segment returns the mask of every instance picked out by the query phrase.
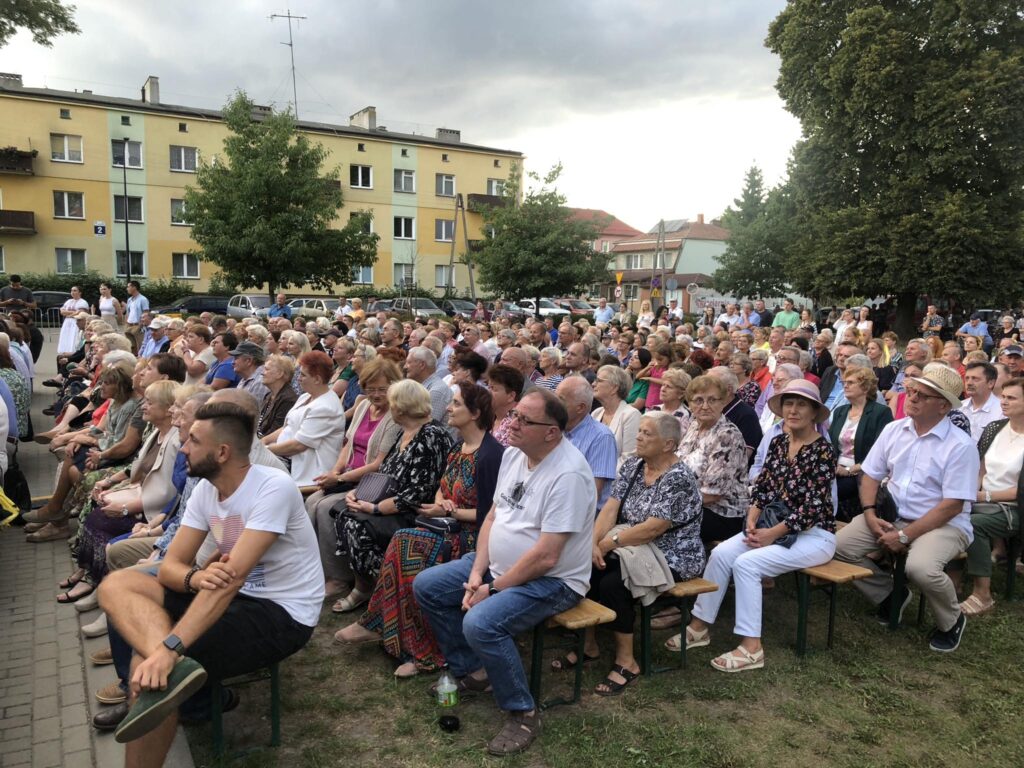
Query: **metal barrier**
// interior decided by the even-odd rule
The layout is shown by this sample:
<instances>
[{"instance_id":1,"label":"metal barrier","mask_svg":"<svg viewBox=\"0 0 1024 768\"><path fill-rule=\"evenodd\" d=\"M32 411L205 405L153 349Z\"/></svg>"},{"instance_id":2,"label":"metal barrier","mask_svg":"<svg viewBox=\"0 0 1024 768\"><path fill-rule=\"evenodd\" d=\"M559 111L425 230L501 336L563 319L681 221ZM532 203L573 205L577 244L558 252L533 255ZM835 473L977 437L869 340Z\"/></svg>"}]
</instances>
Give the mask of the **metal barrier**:
<instances>
[{"instance_id":1,"label":"metal barrier","mask_svg":"<svg viewBox=\"0 0 1024 768\"><path fill-rule=\"evenodd\" d=\"M60 315L61 307L51 307L45 310L37 308L35 311L35 321L38 328L59 328L64 320Z\"/></svg>"}]
</instances>

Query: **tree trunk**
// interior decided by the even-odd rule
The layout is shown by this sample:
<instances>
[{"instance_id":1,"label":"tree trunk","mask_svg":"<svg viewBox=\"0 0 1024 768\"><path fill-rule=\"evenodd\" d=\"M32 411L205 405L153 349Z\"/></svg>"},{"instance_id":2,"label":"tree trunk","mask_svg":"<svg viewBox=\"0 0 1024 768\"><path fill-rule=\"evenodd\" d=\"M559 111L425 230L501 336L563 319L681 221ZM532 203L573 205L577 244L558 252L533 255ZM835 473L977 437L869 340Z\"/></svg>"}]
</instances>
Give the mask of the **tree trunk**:
<instances>
[{"instance_id":1,"label":"tree trunk","mask_svg":"<svg viewBox=\"0 0 1024 768\"><path fill-rule=\"evenodd\" d=\"M917 293L906 292L897 295L896 317L893 329L900 338L903 344L918 335L918 330L914 321L914 317L917 300Z\"/></svg>"}]
</instances>

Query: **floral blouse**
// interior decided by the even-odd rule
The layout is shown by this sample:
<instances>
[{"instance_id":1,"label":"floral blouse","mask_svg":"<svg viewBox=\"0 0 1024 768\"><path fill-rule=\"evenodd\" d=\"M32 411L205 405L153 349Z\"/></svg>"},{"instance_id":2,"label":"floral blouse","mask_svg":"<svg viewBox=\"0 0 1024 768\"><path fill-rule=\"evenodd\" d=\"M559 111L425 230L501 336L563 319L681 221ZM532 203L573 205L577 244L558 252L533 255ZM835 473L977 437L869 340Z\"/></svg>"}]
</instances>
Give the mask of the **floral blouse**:
<instances>
[{"instance_id":1,"label":"floral blouse","mask_svg":"<svg viewBox=\"0 0 1024 768\"><path fill-rule=\"evenodd\" d=\"M739 399L752 407L754 407L760 397L762 390L754 380L749 380L736 391L736 395Z\"/></svg>"},{"instance_id":2,"label":"floral blouse","mask_svg":"<svg viewBox=\"0 0 1024 768\"><path fill-rule=\"evenodd\" d=\"M835 526L832 495L832 485L835 478L837 459L836 450L829 440L821 437L802 447L792 462L788 457L790 438L788 434L784 433L771 440L763 469L754 484L751 502L761 510L775 500L783 500L793 512L784 522L791 531L797 532L816 527L835 533Z\"/></svg>"},{"instance_id":3,"label":"floral blouse","mask_svg":"<svg viewBox=\"0 0 1024 768\"><path fill-rule=\"evenodd\" d=\"M405 448L401 449L399 440L382 463L379 471L394 478L398 489L393 499L400 514L416 515L421 504L432 503L447 464L448 456L454 441L446 429L435 423L426 423L417 433Z\"/></svg>"},{"instance_id":4,"label":"floral blouse","mask_svg":"<svg viewBox=\"0 0 1024 768\"><path fill-rule=\"evenodd\" d=\"M504 447L509 446L510 434L510 430L513 420L512 416L507 415L496 425L492 429L491 433L500 444Z\"/></svg>"},{"instance_id":5,"label":"floral blouse","mask_svg":"<svg viewBox=\"0 0 1024 768\"><path fill-rule=\"evenodd\" d=\"M617 516L620 524L638 525L653 517L669 521L673 526L652 542L663 553L670 568L683 580L701 575L705 564L705 550L700 537L701 519L701 498L696 476L681 461L673 465L650 486L645 485L641 458L633 456L623 462L612 490L612 497L622 502ZM628 498L623 499L630 482L639 469L639 473L629 490Z\"/></svg>"},{"instance_id":6,"label":"floral blouse","mask_svg":"<svg viewBox=\"0 0 1024 768\"><path fill-rule=\"evenodd\" d=\"M732 518L744 516L748 508L747 470L748 466L745 441L739 429L723 415L706 433L700 435L700 423L696 420L691 421L676 453L699 480L701 493L722 496L721 500L708 506L709 510L723 517Z\"/></svg>"}]
</instances>

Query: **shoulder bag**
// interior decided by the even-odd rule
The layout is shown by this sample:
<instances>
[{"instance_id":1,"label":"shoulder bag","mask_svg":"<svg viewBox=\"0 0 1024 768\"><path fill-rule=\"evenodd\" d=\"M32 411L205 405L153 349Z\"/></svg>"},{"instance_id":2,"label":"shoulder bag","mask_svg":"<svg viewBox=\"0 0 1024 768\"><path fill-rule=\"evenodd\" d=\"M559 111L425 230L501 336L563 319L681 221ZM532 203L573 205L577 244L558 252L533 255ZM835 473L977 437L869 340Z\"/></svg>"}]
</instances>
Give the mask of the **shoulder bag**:
<instances>
[{"instance_id":1,"label":"shoulder bag","mask_svg":"<svg viewBox=\"0 0 1024 768\"><path fill-rule=\"evenodd\" d=\"M767 505L761 512L756 524L756 528L761 529L773 528L781 523L792 514L788 505L782 500L775 500ZM791 547L796 540L798 533L790 532L776 539L773 543L786 548Z\"/></svg>"}]
</instances>

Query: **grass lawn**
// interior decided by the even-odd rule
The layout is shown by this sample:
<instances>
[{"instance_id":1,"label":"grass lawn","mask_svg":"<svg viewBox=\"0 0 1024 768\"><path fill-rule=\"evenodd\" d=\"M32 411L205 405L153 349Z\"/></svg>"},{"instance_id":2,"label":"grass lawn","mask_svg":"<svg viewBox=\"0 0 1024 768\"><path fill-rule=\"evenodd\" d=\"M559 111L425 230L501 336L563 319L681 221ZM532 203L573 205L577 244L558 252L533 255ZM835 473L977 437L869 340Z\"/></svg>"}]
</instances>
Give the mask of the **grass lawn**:
<instances>
[{"instance_id":1,"label":"grass lawn","mask_svg":"<svg viewBox=\"0 0 1024 768\"><path fill-rule=\"evenodd\" d=\"M731 596L726 602L709 646L689 653L689 669L639 679L618 699L599 698L590 691L610 668L610 637L603 637L604 661L587 667L582 703L545 712L541 739L523 756L504 759L488 757L483 747L501 724L493 699L486 695L458 705L462 731L449 736L436 725L439 710L425 692L435 675L395 681L392 662L374 645L345 648L331 645L332 632L356 619L356 613L338 617L326 609L314 638L305 650L283 664L283 747L255 752L231 763L246 768L261 766L548 766L558 768L677 766L726 767L845 766L867 768L874 766L1018 766L1024 745L1020 716L1024 709L1024 635L1021 631L1024 603L999 602L995 613L968 622L961 648L955 654L937 654L927 648L930 614L921 630L914 628L917 600L907 609L904 628L894 633L874 622L872 607L850 586L841 590L834 651L825 650L826 603L820 592L812 595L808 654L802 661L794 654L796 607L794 579L783 576L765 598L765 670L727 676L710 668L710 658L733 647ZM269 690L265 683L242 689L241 707L224 717L228 744L235 749L269 742ZM187 732L196 766L214 765L208 727L193 727ZM571 674L544 672L544 696L571 689ZM657 648L671 632L655 632ZM1001 590L1004 578L997 570L993 586ZM669 662L669 652L661 650L655 661ZM527 638L523 638L524 658L529 655Z\"/></svg>"}]
</instances>

